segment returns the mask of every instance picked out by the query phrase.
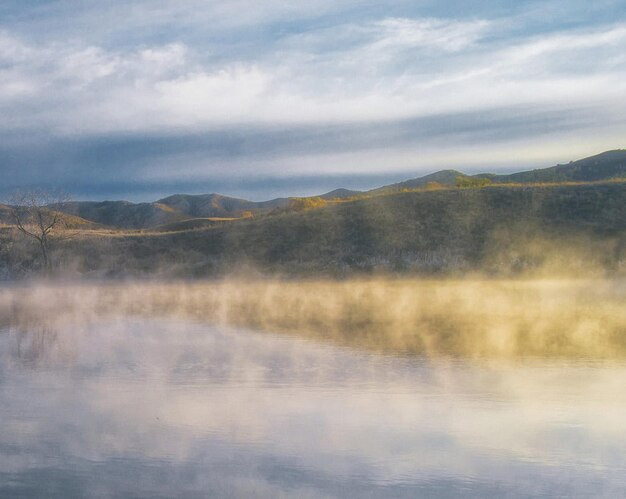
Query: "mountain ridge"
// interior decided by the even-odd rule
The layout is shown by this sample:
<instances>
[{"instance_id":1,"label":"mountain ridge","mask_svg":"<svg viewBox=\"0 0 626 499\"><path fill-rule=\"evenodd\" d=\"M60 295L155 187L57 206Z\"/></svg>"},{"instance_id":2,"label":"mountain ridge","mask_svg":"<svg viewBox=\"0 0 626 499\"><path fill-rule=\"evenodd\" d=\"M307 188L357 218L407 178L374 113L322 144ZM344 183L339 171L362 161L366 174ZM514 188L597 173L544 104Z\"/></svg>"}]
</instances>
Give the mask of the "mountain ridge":
<instances>
[{"instance_id":1,"label":"mountain ridge","mask_svg":"<svg viewBox=\"0 0 626 499\"><path fill-rule=\"evenodd\" d=\"M129 201L72 201L53 208L94 224L122 229L149 229L185 221L216 218L233 219L268 214L275 210L287 209L291 198L283 197L257 202L215 193L205 194L174 194L152 202L133 203ZM523 171L507 174L480 173L475 175L468 175L458 170L444 169L418 177L364 191L339 188L317 196L326 201L350 199L365 195L374 196L431 186L440 187L455 187L458 177L470 179L486 179L495 184L562 182L590 182L626 177L626 149L614 149L589 157L550 167Z\"/></svg>"}]
</instances>

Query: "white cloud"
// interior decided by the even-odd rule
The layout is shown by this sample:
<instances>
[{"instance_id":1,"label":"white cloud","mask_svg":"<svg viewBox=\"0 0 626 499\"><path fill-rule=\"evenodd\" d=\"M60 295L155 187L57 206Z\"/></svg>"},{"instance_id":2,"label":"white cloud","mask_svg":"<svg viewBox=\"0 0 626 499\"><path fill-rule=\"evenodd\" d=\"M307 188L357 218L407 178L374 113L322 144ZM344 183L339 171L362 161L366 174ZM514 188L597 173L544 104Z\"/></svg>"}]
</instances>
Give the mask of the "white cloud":
<instances>
[{"instance_id":1,"label":"white cloud","mask_svg":"<svg viewBox=\"0 0 626 499\"><path fill-rule=\"evenodd\" d=\"M626 105L626 69L622 55L626 49L626 25L616 25L596 31L554 33L537 38L522 39L513 47L486 38L495 23L479 20L464 22L447 20L390 18L364 24L344 25L287 37L252 61L232 59L213 61L195 48L179 43L142 47L130 51L58 42L42 45L25 42L7 33L0 34L0 111L9 118L1 127L47 128L52 134L67 134L161 130L170 128L198 130L258 123L284 123L367 122L519 105L565 107L582 103L613 108ZM595 70L584 72L583 66L591 65ZM585 61L577 57L584 50Z\"/></svg>"},{"instance_id":2,"label":"white cloud","mask_svg":"<svg viewBox=\"0 0 626 499\"><path fill-rule=\"evenodd\" d=\"M452 52L464 49L478 41L485 33L490 23L484 20L465 22L436 19L419 19L389 18L373 24L373 26L378 32L377 40L371 46L377 50L383 50L403 48L432 48Z\"/></svg>"},{"instance_id":3,"label":"white cloud","mask_svg":"<svg viewBox=\"0 0 626 499\"><path fill-rule=\"evenodd\" d=\"M0 62L3 66L9 64L25 60L32 54L32 50L9 33L5 31L0 31Z\"/></svg>"}]
</instances>

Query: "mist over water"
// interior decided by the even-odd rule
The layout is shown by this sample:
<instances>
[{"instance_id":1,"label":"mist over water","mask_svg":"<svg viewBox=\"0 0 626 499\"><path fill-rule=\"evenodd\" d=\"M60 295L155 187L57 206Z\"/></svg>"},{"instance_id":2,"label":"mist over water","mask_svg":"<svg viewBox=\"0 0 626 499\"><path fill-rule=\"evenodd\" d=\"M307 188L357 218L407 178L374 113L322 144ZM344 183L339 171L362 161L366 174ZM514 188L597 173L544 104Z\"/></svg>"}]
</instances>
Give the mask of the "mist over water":
<instances>
[{"instance_id":1,"label":"mist over water","mask_svg":"<svg viewBox=\"0 0 626 499\"><path fill-rule=\"evenodd\" d=\"M149 317L192 319L214 325L236 326L319 339L379 351L440 357L445 356L512 358L541 356L558 357L626 358L626 282L622 279L497 279L469 278L460 280L371 278L340 281L328 280L286 280L237 277L212 281L127 281L92 283L33 283L0 290L0 319L22 328L43 323L61 328L81 326L106 318Z\"/></svg>"},{"instance_id":2,"label":"mist over water","mask_svg":"<svg viewBox=\"0 0 626 499\"><path fill-rule=\"evenodd\" d=\"M0 496L15 497L173 497L619 497L626 493L626 357L624 353L624 285L617 281L408 281L280 282L238 280L210 282L87 284L35 284L2 289L0 296Z\"/></svg>"}]
</instances>

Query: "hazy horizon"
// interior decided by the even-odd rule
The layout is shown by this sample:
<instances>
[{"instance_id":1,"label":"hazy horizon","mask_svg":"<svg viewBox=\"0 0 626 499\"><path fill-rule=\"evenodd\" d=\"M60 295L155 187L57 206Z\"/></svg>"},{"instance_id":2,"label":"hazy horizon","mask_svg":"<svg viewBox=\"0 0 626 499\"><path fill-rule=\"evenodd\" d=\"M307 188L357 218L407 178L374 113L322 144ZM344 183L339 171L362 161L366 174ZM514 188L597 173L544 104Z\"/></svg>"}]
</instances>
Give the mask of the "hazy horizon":
<instances>
[{"instance_id":1,"label":"hazy horizon","mask_svg":"<svg viewBox=\"0 0 626 499\"><path fill-rule=\"evenodd\" d=\"M445 167L421 171L411 176L410 172L392 172L376 174L290 176L234 178L218 179L207 184L200 184L192 182L173 182L168 185L154 184L148 180L132 182L115 181L99 185L96 191L92 192L88 186L56 185L47 185L58 189L72 201L98 202L103 201L129 201L135 203L152 202L174 195L194 195L217 194L228 197L241 198L256 202L268 201L279 198L320 195L339 189L366 191L420 177L444 170L456 170L469 175L484 173L507 174L551 167L557 164L564 164L584 158L576 158L547 165L540 163L533 165L524 165L487 169L475 166L461 167ZM32 187L39 187L35 184L20 186L27 190ZM0 187L0 195L11 191L3 192Z\"/></svg>"}]
</instances>

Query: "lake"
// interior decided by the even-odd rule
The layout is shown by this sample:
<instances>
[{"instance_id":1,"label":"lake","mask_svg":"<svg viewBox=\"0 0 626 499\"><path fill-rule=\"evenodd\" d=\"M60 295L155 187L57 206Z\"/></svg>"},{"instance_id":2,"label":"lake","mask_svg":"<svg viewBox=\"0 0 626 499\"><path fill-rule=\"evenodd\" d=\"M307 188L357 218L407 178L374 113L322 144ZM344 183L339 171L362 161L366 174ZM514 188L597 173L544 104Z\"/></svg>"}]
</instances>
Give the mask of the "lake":
<instances>
[{"instance_id":1,"label":"lake","mask_svg":"<svg viewBox=\"0 0 626 499\"><path fill-rule=\"evenodd\" d=\"M385 497L624 497L626 488L626 363L619 359L567 358L472 358L385 353L290 334L221 325L181 317L105 316L86 321L36 322L18 327L6 323L0 330L0 497Z\"/></svg>"}]
</instances>

